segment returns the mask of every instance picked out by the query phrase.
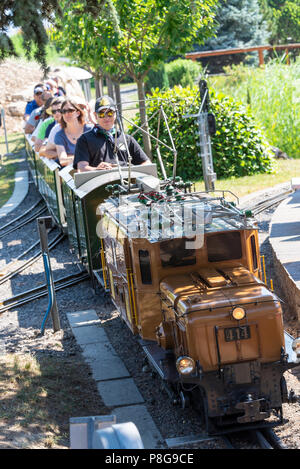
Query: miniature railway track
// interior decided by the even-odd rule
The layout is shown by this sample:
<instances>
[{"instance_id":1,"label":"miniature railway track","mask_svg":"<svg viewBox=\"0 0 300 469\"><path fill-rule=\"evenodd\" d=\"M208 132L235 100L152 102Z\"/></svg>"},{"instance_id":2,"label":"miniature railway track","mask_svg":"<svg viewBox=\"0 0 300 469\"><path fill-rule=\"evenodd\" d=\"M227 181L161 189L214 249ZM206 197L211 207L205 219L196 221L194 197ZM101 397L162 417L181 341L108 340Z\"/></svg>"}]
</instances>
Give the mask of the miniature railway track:
<instances>
[{"instance_id":1,"label":"miniature railway track","mask_svg":"<svg viewBox=\"0 0 300 469\"><path fill-rule=\"evenodd\" d=\"M191 445L198 445L210 441L218 441L228 449L240 449L240 444L236 441L241 434L245 440L252 444L254 443L261 449L287 449L271 428L263 428L265 429L232 433L221 435L209 435L203 434L181 437L166 439L165 442L168 448L178 448L180 447L191 448Z\"/></svg>"},{"instance_id":2,"label":"miniature railway track","mask_svg":"<svg viewBox=\"0 0 300 469\"><path fill-rule=\"evenodd\" d=\"M42 210L46 210L46 207L44 203L40 210L39 208L33 216L32 212L42 201L43 203L43 199L39 199L39 200L23 213L9 222L4 225L0 227L0 238L4 237L7 234L14 231L28 223L33 219L34 215ZM31 214L29 218L26 220L22 221L16 226L12 228L10 228L3 233L2 231L6 228L10 227L15 224L18 220L22 220L27 214Z\"/></svg>"},{"instance_id":3,"label":"miniature railway track","mask_svg":"<svg viewBox=\"0 0 300 469\"><path fill-rule=\"evenodd\" d=\"M272 196L257 203L253 205L248 206L245 210L251 210L254 215L256 215L270 208L284 200L294 191L290 188L289 190L282 192L279 194Z\"/></svg>"},{"instance_id":4,"label":"miniature railway track","mask_svg":"<svg viewBox=\"0 0 300 469\"><path fill-rule=\"evenodd\" d=\"M21 293L3 301L0 305L0 315L7 311L11 309L16 308L24 304L34 300L39 299L48 294L47 286L48 285L44 284L34 288ZM86 272L79 272L79 273L68 275L70 276L63 277L54 281L55 291L74 285L89 278L89 274Z\"/></svg>"},{"instance_id":5,"label":"miniature railway track","mask_svg":"<svg viewBox=\"0 0 300 469\"><path fill-rule=\"evenodd\" d=\"M0 233L0 239L4 238L4 237L13 232L17 230L34 220L40 215L44 213L48 210L46 206L43 207L31 214L31 216L21 222L14 227L11 228L5 231Z\"/></svg>"},{"instance_id":6,"label":"miniature railway track","mask_svg":"<svg viewBox=\"0 0 300 469\"><path fill-rule=\"evenodd\" d=\"M243 445L244 446L248 443L255 444L260 449L287 449L281 441L280 439L270 427L265 427L263 428L254 430L250 430L242 432L232 433L225 436L228 441L233 449L240 449L240 442L237 442L238 439L242 437L244 442Z\"/></svg>"},{"instance_id":7,"label":"miniature railway track","mask_svg":"<svg viewBox=\"0 0 300 469\"><path fill-rule=\"evenodd\" d=\"M7 273L8 268L16 263L22 257L35 247L36 247L39 241L37 241L25 251L16 259L6 266L5 270L0 273L0 285L9 280L22 271L31 265L39 259L42 255L41 250L36 253L29 259L23 262L20 266L13 270ZM48 250L51 250L65 238L65 234L59 233L53 240L49 242Z\"/></svg>"}]
</instances>

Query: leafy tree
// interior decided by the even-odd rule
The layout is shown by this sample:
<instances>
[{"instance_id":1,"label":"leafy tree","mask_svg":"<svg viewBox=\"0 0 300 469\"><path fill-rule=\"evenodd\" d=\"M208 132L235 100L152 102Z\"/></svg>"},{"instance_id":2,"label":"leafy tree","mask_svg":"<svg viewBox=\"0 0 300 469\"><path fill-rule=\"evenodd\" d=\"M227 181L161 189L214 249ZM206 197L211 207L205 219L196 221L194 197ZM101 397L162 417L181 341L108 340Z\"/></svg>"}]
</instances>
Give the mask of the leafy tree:
<instances>
[{"instance_id":1,"label":"leafy tree","mask_svg":"<svg viewBox=\"0 0 300 469\"><path fill-rule=\"evenodd\" d=\"M24 48L28 57L30 56L32 50L34 50L34 57L42 66L46 71L46 53L45 49L48 39L43 21L51 21L55 13L59 14L60 10L58 0L1 0L0 5L0 60L12 55L17 55L13 44L9 36L9 30L13 27L20 27L23 33L23 42Z\"/></svg>"},{"instance_id":2,"label":"leafy tree","mask_svg":"<svg viewBox=\"0 0 300 469\"><path fill-rule=\"evenodd\" d=\"M300 41L300 4L299 0L259 0L260 2L263 13L268 23L269 29L271 32L270 43L276 45L276 44L295 43Z\"/></svg>"},{"instance_id":3,"label":"leafy tree","mask_svg":"<svg viewBox=\"0 0 300 469\"><path fill-rule=\"evenodd\" d=\"M216 25L215 36L208 39L203 46L199 47L199 45L195 46L195 50L205 51L210 50L250 47L268 43L268 35L267 24L263 17L258 0L220 0L216 14ZM223 66L234 63L236 64L245 59L245 54L233 54L231 55L209 58L205 58L200 61L205 65L209 64L210 71L221 71Z\"/></svg>"},{"instance_id":4,"label":"leafy tree","mask_svg":"<svg viewBox=\"0 0 300 469\"><path fill-rule=\"evenodd\" d=\"M102 93L101 84L103 76L112 73L116 73L113 77L115 82L119 82L122 77L123 71L121 65L118 71L111 69L108 59L108 47L117 43L120 32L118 24L118 18L115 9L110 0L106 1L100 0L96 0L89 2L82 0L64 0L60 3L62 12L60 17L56 18L55 25L51 33L51 37L55 44L60 46L68 57L71 57L74 63L87 69L92 73L95 83L97 97ZM94 34L103 22L105 23L105 35ZM110 21L106 21L109 17Z\"/></svg>"},{"instance_id":5,"label":"leafy tree","mask_svg":"<svg viewBox=\"0 0 300 469\"><path fill-rule=\"evenodd\" d=\"M145 102L144 80L151 69L156 67L172 55L176 56L187 52L196 39L201 43L211 35L216 0L195 0L188 2L184 0L113 0L119 19L121 34L118 44L110 49L110 57L117 67L120 63L124 64L127 74L137 83L140 115L142 124L147 131L148 125ZM144 150L151 157L151 146L149 137L144 133L143 138Z\"/></svg>"},{"instance_id":6,"label":"leafy tree","mask_svg":"<svg viewBox=\"0 0 300 469\"><path fill-rule=\"evenodd\" d=\"M65 1L64 8L69 10L71 15L75 4L82 19L83 7L88 5L88 28L83 27L80 33L81 43L80 49L84 49L87 42L94 45L89 46L90 53L98 53L99 64L104 64L110 76L117 76L123 70L137 83L140 115L142 124L147 131L148 126L145 103L144 80L151 68L156 68L171 55L184 54L196 40L203 42L211 33L216 0L193 0L188 2L184 0L101 0L89 2L83 0ZM145 133L143 137L144 148L147 154L151 157L151 147L149 138ZM102 10L98 10L100 5L109 9L112 15L104 15ZM81 52L74 47L72 53L75 58Z\"/></svg>"}]
</instances>

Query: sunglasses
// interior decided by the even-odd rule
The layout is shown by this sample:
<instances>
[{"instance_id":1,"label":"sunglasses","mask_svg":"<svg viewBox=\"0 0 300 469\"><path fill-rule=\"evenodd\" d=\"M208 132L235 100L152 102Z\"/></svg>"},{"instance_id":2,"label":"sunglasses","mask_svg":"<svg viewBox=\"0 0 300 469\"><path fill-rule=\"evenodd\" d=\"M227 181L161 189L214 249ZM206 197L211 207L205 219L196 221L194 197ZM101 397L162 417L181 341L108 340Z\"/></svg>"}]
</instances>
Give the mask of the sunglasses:
<instances>
[{"instance_id":1,"label":"sunglasses","mask_svg":"<svg viewBox=\"0 0 300 469\"><path fill-rule=\"evenodd\" d=\"M56 110L52 110L52 115L55 115L57 113L61 113L62 112L61 109L54 109Z\"/></svg>"},{"instance_id":2,"label":"sunglasses","mask_svg":"<svg viewBox=\"0 0 300 469\"><path fill-rule=\"evenodd\" d=\"M101 111L97 113L97 114L99 118L110 117L114 116L115 112L116 111L110 110L108 111Z\"/></svg>"},{"instance_id":3,"label":"sunglasses","mask_svg":"<svg viewBox=\"0 0 300 469\"><path fill-rule=\"evenodd\" d=\"M62 109L60 112L63 114L72 113L76 112L76 109Z\"/></svg>"}]
</instances>

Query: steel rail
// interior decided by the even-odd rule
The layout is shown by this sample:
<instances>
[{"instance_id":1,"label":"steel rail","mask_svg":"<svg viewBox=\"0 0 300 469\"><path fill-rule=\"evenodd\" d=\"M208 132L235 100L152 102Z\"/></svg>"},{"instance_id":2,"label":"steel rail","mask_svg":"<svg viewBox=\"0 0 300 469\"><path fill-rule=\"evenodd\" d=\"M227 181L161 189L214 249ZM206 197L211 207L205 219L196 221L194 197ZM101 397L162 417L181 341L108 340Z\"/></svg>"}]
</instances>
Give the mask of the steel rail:
<instances>
[{"instance_id":1,"label":"steel rail","mask_svg":"<svg viewBox=\"0 0 300 469\"><path fill-rule=\"evenodd\" d=\"M251 211L255 214L257 214L278 203L285 199L288 195L292 193L294 191L291 189L288 190L274 196L272 196L267 199L265 199L255 204L247 206L248 207L243 208L244 212L245 210L249 210Z\"/></svg>"},{"instance_id":2,"label":"steel rail","mask_svg":"<svg viewBox=\"0 0 300 469\"><path fill-rule=\"evenodd\" d=\"M17 221L22 218L29 213L40 204L43 200L44 199L40 199L39 201L34 204L28 209L23 213L9 222L4 225L0 227L0 231L9 226L13 224Z\"/></svg>"},{"instance_id":3,"label":"steel rail","mask_svg":"<svg viewBox=\"0 0 300 469\"><path fill-rule=\"evenodd\" d=\"M264 436L260 430L255 430L257 431L253 431L253 435L259 444L262 449L274 449L274 448Z\"/></svg>"},{"instance_id":4,"label":"steel rail","mask_svg":"<svg viewBox=\"0 0 300 469\"><path fill-rule=\"evenodd\" d=\"M264 428L263 431L264 435L266 438L275 449L287 449L287 447L282 443L280 439L271 428Z\"/></svg>"},{"instance_id":5,"label":"steel rail","mask_svg":"<svg viewBox=\"0 0 300 469\"><path fill-rule=\"evenodd\" d=\"M26 261L19 267L13 271L8 273L1 278L0 281L0 285L12 278L23 270L31 265L40 258L41 258L42 254L40 250L32 257L28 260ZM59 233L49 244L49 250L53 249L55 246L65 238L65 234Z\"/></svg>"},{"instance_id":6,"label":"steel rail","mask_svg":"<svg viewBox=\"0 0 300 469\"><path fill-rule=\"evenodd\" d=\"M43 207L39 210L34 213L27 219L20 223L16 226L0 234L0 239L1 239L12 232L24 226L34 220L38 216L47 211L47 206Z\"/></svg>"},{"instance_id":7,"label":"steel rail","mask_svg":"<svg viewBox=\"0 0 300 469\"><path fill-rule=\"evenodd\" d=\"M278 198L278 199L271 202L267 202L261 206L253 210L254 215L257 215L262 212L278 204L282 201L286 199L286 196L282 196L284 197Z\"/></svg>"},{"instance_id":8,"label":"steel rail","mask_svg":"<svg viewBox=\"0 0 300 469\"><path fill-rule=\"evenodd\" d=\"M38 240L33 244L28 248L28 249L21 253L18 257L13 260L8 264L5 267L1 272L0 270L0 278L4 276L6 272L8 272L11 266L12 266L15 264L23 257L27 254L39 244L40 244L40 240Z\"/></svg>"},{"instance_id":9,"label":"steel rail","mask_svg":"<svg viewBox=\"0 0 300 469\"><path fill-rule=\"evenodd\" d=\"M48 285L44 284L31 290L26 291L14 296L14 297L4 300L0 305L0 315L7 311L11 309L16 308L22 305L35 300L39 299L48 294L47 286ZM72 286L85 280L89 279L89 275L86 271L85 273L80 272L54 281L55 291L58 291L69 286Z\"/></svg>"}]
</instances>

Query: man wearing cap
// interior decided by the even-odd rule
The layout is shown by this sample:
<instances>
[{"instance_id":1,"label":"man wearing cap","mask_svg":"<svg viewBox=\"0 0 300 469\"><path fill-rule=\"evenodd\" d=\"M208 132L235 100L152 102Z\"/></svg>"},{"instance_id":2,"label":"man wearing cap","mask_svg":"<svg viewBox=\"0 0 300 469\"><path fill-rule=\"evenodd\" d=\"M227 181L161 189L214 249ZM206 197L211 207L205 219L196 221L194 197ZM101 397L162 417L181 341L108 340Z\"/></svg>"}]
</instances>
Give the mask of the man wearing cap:
<instances>
[{"instance_id":1,"label":"man wearing cap","mask_svg":"<svg viewBox=\"0 0 300 469\"><path fill-rule=\"evenodd\" d=\"M41 101L41 105L33 110L27 120L24 130L25 134L32 134L39 123L41 116L43 108L43 106L50 97L52 97L52 93L50 91L44 90L43 90L40 97Z\"/></svg>"},{"instance_id":2,"label":"man wearing cap","mask_svg":"<svg viewBox=\"0 0 300 469\"><path fill-rule=\"evenodd\" d=\"M28 102L25 109L24 115L23 117L26 122L32 112L32 111L39 107L43 105L42 96L42 94L45 89L44 85L41 82L34 87L34 98L33 100Z\"/></svg>"},{"instance_id":3,"label":"man wearing cap","mask_svg":"<svg viewBox=\"0 0 300 469\"><path fill-rule=\"evenodd\" d=\"M104 96L97 99L95 105L95 116L97 123L92 129L81 135L76 144L73 165L74 169L78 169L79 172L110 169L116 166L118 161L122 166L128 164L128 156L127 147L132 158L132 165L138 165L150 163L149 159L135 139L129 135L126 135L126 143L123 135L115 129L116 113L116 105L110 96Z\"/></svg>"}]
</instances>

